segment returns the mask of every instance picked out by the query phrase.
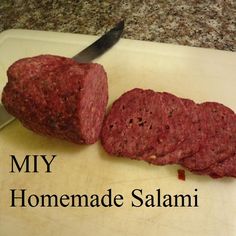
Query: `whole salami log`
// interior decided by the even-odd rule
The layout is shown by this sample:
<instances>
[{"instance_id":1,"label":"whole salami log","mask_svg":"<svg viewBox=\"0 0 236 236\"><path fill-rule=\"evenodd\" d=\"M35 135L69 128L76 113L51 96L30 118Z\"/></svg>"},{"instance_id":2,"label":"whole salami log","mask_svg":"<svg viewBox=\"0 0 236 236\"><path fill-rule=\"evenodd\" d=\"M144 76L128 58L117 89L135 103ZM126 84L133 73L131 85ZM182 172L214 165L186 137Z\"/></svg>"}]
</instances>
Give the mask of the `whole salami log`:
<instances>
[{"instance_id":1,"label":"whole salami log","mask_svg":"<svg viewBox=\"0 0 236 236\"><path fill-rule=\"evenodd\" d=\"M134 159L143 160L156 165L175 164L180 164L191 171L203 175L209 175L214 178L227 176L236 177L236 114L230 109L221 104L214 102L209 102L197 104L191 100L180 98L168 93L155 92L151 90L134 89L127 92L115 101L105 119L101 134L101 141L104 148L107 152L113 155L127 157Z\"/></svg>"},{"instance_id":2,"label":"whole salami log","mask_svg":"<svg viewBox=\"0 0 236 236\"><path fill-rule=\"evenodd\" d=\"M71 59L63 57L50 55L41 55L34 57L21 59L10 66L7 72L8 77L8 81L3 91L2 98L2 102L8 112L21 121L24 126L39 134L47 135L67 140L76 143L92 144L98 140L104 117L108 99L108 90L106 73L101 65L94 63L78 63Z\"/></svg>"}]
</instances>

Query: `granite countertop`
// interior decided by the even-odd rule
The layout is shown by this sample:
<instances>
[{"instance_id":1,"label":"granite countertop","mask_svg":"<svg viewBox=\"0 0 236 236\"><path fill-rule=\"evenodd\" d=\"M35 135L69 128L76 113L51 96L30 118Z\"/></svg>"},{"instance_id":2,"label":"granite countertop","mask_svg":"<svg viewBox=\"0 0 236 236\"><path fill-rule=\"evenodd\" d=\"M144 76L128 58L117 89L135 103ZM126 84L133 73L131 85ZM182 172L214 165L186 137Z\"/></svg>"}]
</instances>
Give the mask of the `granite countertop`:
<instances>
[{"instance_id":1,"label":"granite countertop","mask_svg":"<svg viewBox=\"0 0 236 236\"><path fill-rule=\"evenodd\" d=\"M44 0L40 1L34 0L1 0L0 5L0 32L8 29L15 28L53 31L68 32L98 35L110 28L121 19L125 19L125 31L123 37L133 39L144 40L194 46L232 51L236 51L236 0L149 0L142 1L140 0L107 0L103 1L99 0L90 0L86 1L72 0Z\"/></svg>"}]
</instances>

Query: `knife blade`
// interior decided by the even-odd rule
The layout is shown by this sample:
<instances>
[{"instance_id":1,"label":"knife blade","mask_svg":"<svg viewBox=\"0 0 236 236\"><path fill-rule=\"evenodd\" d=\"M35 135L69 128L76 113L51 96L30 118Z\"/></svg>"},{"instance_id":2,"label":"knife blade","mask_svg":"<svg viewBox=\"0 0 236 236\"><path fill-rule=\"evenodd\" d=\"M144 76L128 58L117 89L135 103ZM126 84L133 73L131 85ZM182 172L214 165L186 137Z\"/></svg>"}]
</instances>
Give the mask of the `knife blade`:
<instances>
[{"instance_id":1,"label":"knife blade","mask_svg":"<svg viewBox=\"0 0 236 236\"><path fill-rule=\"evenodd\" d=\"M0 104L0 129L1 129L15 119L14 117L7 112L2 104Z\"/></svg>"},{"instance_id":2,"label":"knife blade","mask_svg":"<svg viewBox=\"0 0 236 236\"><path fill-rule=\"evenodd\" d=\"M123 32L124 28L124 19L117 24L110 30L103 35L93 43L80 52L71 58L75 60L78 62L90 62L96 58L97 58L103 54L107 51L118 42ZM0 130L15 119L14 117L7 112L2 104L0 104Z\"/></svg>"},{"instance_id":3,"label":"knife blade","mask_svg":"<svg viewBox=\"0 0 236 236\"><path fill-rule=\"evenodd\" d=\"M116 44L117 41L119 40L124 28L124 21L120 21L116 26L106 33L93 43L89 46L74 56L72 58L78 62L89 62L97 58L103 54L109 49Z\"/></svg>"}]
</instances>

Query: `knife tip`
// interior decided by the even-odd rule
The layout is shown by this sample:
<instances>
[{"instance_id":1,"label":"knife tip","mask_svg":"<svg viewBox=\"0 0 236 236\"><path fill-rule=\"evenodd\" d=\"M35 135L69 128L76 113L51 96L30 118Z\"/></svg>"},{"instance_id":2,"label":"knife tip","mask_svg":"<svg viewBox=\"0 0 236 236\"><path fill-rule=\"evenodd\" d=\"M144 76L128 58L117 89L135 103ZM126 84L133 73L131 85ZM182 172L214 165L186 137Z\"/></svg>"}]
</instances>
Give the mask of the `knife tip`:
<instances>
[{"instance_id":1,"label":"knife tip","mask_svg":"<svg viewBox=\"0 0 236 236\"><path fill-rule=\"evenodd\" d=\"M117 23L115 27L115 29L119 30L123 30L124 29L125 21L123 18L122 20Z\"/></svg>"}]
</instances>

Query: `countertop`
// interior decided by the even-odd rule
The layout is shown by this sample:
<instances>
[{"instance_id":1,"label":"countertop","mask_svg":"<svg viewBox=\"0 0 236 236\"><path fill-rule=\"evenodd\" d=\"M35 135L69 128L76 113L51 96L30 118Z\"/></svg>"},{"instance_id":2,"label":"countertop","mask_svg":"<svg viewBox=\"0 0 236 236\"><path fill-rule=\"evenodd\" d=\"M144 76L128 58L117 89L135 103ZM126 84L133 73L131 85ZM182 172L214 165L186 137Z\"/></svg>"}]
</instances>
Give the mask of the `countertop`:
<instances>
[{"instance_id":1,"label":"countertop","mask_svg":"<svg viewBox=\"0 0 236 236\"><path fill-rule=\"evenodd\" d=\"M0 7L0 32L9 29L15 28L53 31L77 33L99 35L111 27L121 19L125 19L126 25L123 37L124 38L152 41L217 49L231 51L236 51L236 0L173 0L148 0L144 1L138 0L108 0L104 1L96 0L81 1L63 0L44 0L40 1L32 0L1 0Z\"/></svg>"}]
</instances>

